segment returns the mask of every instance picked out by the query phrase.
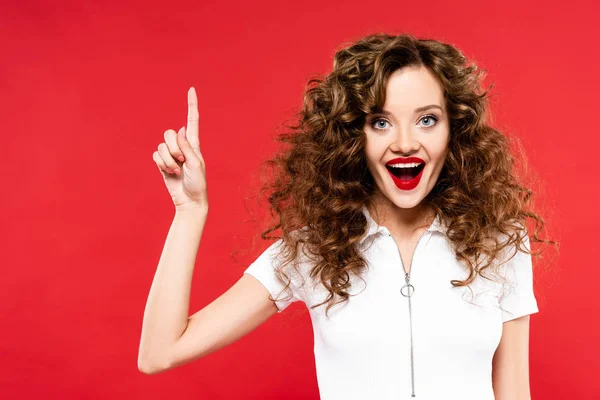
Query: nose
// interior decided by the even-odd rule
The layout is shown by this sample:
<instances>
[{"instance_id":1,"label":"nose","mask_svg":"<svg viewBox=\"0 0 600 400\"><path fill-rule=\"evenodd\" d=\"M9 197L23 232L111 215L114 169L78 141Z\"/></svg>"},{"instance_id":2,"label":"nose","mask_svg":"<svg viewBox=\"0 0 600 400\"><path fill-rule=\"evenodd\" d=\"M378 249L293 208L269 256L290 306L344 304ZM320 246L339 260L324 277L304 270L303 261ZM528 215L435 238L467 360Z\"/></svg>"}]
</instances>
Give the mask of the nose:
<instances>
[{"instance_id":1,"label":"nose","mask_svg":"<svg viewBox=\"0 0 600 400\"><path fill-rule=\"evenodd\" d=\"M395 134L393 142L390 144L390 148L393 152L397 153L406 154L411 154L419 150L420 144L416 138L413 132L409 129L398 129Z\"/></svg>"}]
</instances>

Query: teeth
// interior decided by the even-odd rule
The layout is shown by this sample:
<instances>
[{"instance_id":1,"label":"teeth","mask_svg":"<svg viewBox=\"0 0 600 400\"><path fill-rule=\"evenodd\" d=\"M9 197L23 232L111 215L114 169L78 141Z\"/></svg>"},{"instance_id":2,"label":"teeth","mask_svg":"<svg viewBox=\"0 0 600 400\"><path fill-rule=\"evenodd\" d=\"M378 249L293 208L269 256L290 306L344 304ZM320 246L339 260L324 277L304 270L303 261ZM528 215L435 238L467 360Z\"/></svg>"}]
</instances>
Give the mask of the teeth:
<instances>
[{"instance_id":1,"label":"teeth","mask_svg":"<svg viewBox=\"0 0 600 400\"><path fill-rule=\"evenodd\" d=\"M418 166L422 164L423 163L400 163L396 164L388 164L389 167L396 168L413 168Z\"/></svg>"}]
</instances>

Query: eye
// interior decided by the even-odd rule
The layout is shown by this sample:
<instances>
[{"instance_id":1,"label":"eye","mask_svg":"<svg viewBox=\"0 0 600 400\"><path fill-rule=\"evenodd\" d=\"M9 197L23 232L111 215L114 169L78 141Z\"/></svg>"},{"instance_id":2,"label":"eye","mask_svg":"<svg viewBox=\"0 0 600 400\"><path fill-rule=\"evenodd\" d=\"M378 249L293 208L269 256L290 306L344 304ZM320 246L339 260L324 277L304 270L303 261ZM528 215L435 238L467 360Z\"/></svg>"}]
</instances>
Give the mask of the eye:
<instances>
[{"instance_id":1,"label":"eye","mask_svg":"<svg viewBox=\"0 0 600 400\"><path fill-rule=\"evenodd\" d=\"M385 126L380 126L382 125L376 126L376 124L380 122L386 123L390 123L388 121L382 118L378 118L371 121L371 127L378 130L382 130L385 129Z\"/></svg>"},{"instance_id":2,"label":"eye","mask_svg":"<svg viewBox=\"0 0 600 400\"><path fill-rule=\"evenodd\" d=\"M427 128L434 126L437 123L438 119L435 115L431 114L429 114L424 116L423 116L420 121L434 121L430 124L423 125Z\"/></svg>"}]
</instances>

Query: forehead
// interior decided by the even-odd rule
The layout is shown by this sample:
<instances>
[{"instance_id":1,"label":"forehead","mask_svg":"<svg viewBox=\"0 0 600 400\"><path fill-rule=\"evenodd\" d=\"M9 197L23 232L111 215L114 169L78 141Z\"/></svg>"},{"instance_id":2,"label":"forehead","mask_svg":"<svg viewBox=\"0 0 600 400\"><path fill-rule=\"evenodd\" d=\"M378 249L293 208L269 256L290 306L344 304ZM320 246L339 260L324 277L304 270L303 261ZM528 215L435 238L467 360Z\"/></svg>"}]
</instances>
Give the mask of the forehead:
<instances>
[{"instance_id":1,"label":"forehead","mask_svg":"<svg viewBox=\"0 0 600 400\"><path fill-rule=\"evenodd\" d=\"M426 67L420 66L410 66L394 71L389 78L386 87L386 100L384 109L399 113L407 112L412 113L416 107L432 104L437 104L445 108L443 87L435 76Z\"/></svg>"}]
</instances>

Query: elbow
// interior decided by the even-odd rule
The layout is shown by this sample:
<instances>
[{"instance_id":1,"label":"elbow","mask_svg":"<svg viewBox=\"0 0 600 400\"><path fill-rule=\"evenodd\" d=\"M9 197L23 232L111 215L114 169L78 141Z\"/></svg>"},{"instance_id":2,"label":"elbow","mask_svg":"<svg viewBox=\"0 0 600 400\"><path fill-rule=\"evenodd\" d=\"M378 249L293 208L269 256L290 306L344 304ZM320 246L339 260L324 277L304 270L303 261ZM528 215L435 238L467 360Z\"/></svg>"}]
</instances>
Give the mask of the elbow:
<instances>
[{"instance_id":1,"label":"elbow","mask_svg":"<svg viewBox=\"0 0 600 400\"><path fill-rule=\"evenodd\" d=\"M160 369L153 365L149 363L138 360L138 370L144 374L147 375L152 375L157 373L160 372Z\"/></svg>"},{"instance_id":2,"label":"elbow","mask_svg":"<svg viewBox=\"0 0 600 400\"><path fill-rule=\"evenodd\" d=\"M140 355L138 357L137 364L138 370L144 374L151 375L159 373L167 370L171 368L169 364L162 359L156 358L147 357Z\"/></svg>"}]
</instances>

